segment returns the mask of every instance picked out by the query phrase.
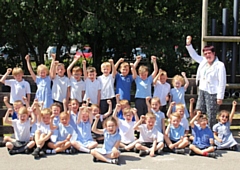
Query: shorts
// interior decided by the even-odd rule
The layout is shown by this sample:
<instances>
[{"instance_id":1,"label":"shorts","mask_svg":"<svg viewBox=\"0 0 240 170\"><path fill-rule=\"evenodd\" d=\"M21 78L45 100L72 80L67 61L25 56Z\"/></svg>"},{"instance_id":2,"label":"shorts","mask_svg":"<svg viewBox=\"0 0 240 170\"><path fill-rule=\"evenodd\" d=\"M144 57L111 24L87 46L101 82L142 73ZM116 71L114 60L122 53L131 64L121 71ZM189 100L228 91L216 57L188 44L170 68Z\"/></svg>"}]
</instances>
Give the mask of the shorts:
<instances>
[{"instance_id":1,"label":"shorts","mask_svg":"<svg viewBox=\"0 0 240 170\"><path fill-rule=\"evenodd\" d=\"M103 137L105 136L100 134L99 134L92 132L91 132L93 139L97 140L98 138Z\"/></svg>"},{"instance_id":2,"label":"shorts","mask_svg":"<svg viewBox=\"0 0 240 170\"><path fill-rule=\"evenodd\" d=\"M21 141L17 141L13 142L10 143L12 143L14 147L13 146L13 150L16 150L20 148L25 147L28 143L29 142Z\"/></svg>"},{"instance_id":3,"label":"shorts","mask_svg":"<svg viewBox=\"0 0 240 170\"><path fill-rule=\"evenodd\" d=\"M143 146L150 148L154 145L153 144L152 142L141 142L140 144Z\"/></svg>"},{"instance_id":4,"label":"shorts","mask_svg":"<svg viewBox=\"0 0 240 170\"><path fill-rule=\"evenodd\" d=\"M49 141L50 143L51 141L50 137L47 141L46 140L42 148L47 149L49 149L48 145Z\"/></svg>"}]
</instances>

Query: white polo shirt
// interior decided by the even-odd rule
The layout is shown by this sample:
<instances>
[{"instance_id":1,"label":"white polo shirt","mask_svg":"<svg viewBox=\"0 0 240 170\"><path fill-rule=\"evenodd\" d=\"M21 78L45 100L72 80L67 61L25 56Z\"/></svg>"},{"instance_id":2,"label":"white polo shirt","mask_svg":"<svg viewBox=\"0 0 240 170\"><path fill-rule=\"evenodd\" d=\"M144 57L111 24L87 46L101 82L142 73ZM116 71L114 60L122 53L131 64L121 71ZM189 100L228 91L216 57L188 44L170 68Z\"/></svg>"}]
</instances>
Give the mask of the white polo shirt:
<instances>
[{"instance_id":1,"label":"white polo shirt","mask_svg":"<svg viewBox=\"0 0 240 170\"><path fill-rule=\"evenodd\" d=\"M119 133L121 137L121 142L124 142L122 143L128 144L134 141L135 140L134 131L134 127L133 129L135 122L135 121L128 122L124 120L120 119L119 120Z\"/></svg>"},{"instance_id":2,"label":"white polo shirt","mask_svg":"<svg viewBox=\"0 0 240 170\"><path fill-rule=\"evenodd\" d=\"M64 100L67 96L67 90L70 85L70 83L69 78L65 76L61 77L57 75L56 75L54 79L51 81L53 81L52 92L52 96L53 100L61 102L63 102L63 98Z\"/></svg>"},{"instance_id":3,"label":"white polo shirt","mask_svg":"<svg viewBox=\"0 0 240 170\"><path fill-rule=\"evenodd\" d=\"M14 130L15 139L19 141L26 142L28 142L30 139L30 130L31 124L30 125L30 120L29 118L26 122L22 123L21 124L20 120L16 119L14 120L12 120L12 126Z\"/></svg>"},{"instance_id":4,"label":"white polo shirt","mask_svg":"<svg viewBox=\"0 0 240 170\"><path fill-rule=\"evenodd\" d=\"M77 102L82 102L82 97L83 99L82 92L85 91L85 82L83 80L77 81L76 80L74 77L71 77L70 80L70 84L71 88L70 97L72 99L76 99L79 101Z\"/></svg>"},{"instance_id":5,"label":"white polo shirt","mask_svg":"<svg viewBox=\"0 0 240 170\"><path fill-rule=\"evenodd\" d=\"M114 84L115 78L113 78L112 74L110 74L107 76L102 75L98 77L98 79L101 83L101 100L104 99L109 99L114 97L115 96L114 89Z\"/></svg>"},{"instance_id":6,"label":"white polo shirt","mask_svg":"<svg viewBox=\"0 0 240 170\"><path fill-rule=\"evenodd\" d=\"M163 106L167 104L166 97L170 92L170 88L171 88L170 84L166 82L163 84L158 80L154 86L154 92L153 97L158 97L160 100L161 106Z\"/></svg>"},{"instance_id":7,"label":"white polo shirt","mask_svg":"<svg viewBox=\"0 0 240 170\"><path fill-rule=\"evenodd\" d=\"M101 85L98 79L96 79L93 81L91 81L91 80L87 78L85 81L86 86L85 95L83 100L86 101L87 98L90 98L90 103L93 104L98 104L97 95L98 95L98 91L101 90Z\"/></svg>"}]
</instances>

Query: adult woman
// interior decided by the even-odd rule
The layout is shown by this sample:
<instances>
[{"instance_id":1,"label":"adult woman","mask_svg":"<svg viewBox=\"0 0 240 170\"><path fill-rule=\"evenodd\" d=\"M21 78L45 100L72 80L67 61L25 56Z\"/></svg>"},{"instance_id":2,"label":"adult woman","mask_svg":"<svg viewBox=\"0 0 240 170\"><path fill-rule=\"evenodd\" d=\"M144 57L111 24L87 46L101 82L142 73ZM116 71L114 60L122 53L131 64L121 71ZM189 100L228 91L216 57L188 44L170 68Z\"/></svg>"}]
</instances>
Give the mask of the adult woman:
<instances>
[{"instance_id":1,"label":"adult woman","mask_svg":"<svg viewBox=\"0 0 240 170\"><path fill-rule=\"evenodd\" d=\"M198 55L191 45L191 40L193 39L189 35L186 39L186 47L190 55L195 61L199 63L199 66L197 70L196 81L197 85L199 82L199 91L196 109L200 109L203 112L207 113L208 117L209 117L208 122L210 127L213 128L212 127L216 122L216 117L218 109L218 105L221 105L224 97L225 88L226 84L226 70L224 65L225 64L218 60L218 59L215 55L214 47L212 46L205 46L203 49L204 57Z\"/></svg>"}]
</instances>

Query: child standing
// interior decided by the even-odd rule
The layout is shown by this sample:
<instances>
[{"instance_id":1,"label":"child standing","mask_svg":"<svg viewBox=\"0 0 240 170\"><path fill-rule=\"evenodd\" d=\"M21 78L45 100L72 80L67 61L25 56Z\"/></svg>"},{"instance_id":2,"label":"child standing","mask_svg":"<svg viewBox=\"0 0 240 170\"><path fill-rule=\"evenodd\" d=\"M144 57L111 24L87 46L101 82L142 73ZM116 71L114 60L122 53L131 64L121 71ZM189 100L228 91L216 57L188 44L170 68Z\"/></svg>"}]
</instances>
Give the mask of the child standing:
<instances>
[{"instance_id":1,"label":"child standing","mask_svg":"<svg viewBox=\"0 0 240 170\"><path fill-rule=\"evenodd\" d=\"M56 61L55 62L56 56L55 54L52 54L52 59L50 71L50 75L53 83L52 88L52 97L54 101L60 103L63 109L63 99L66 99L68 103L70 92L70 84L69 79L68 77L64 75L65 71L65 67L63 63L58 63L60 62ZM57 76L56 74L57 72Z\"/></svg>"},{"instance_id":2,"label":"child standing","mask_svg":"<svg viewBox=\"0 0 240 170\"><path fill-rule=\"evenodd\" d=\"M38 76L36 76L32 69L30 61L30 59L29 55L26 55L25 59L26 59L28 69L30 73L32 78L37 85L37 89L36 93L35 98L37 98L39 102L43 102L43 108L49 108L53 102L52 98L51 83L51 79L49 75L48 77L48 68L44 65L42 64L37 67L37 72Z\"/></svg>"},{"instance_id":3,"label":"child standing","mask_svg":"<svg viewBox=\"0 0 240 170\"><path fill-rule=\"evenodd\" d=\"M151 89L153 80L155 77L158 71L158 68L156 60L156 56L151 56L151 59L153 63L154 70L150 76L148 76L148 67L146 66L141 65L139 68L138 73L140 75L132 78L135 79L136 87L135 102L135 106L138 111L138 116L145 115L148 111L148 110L145 99L146 97L151 96ZM137 58L137 61L138 59L140 63L141 58ZM135 68L136 67L132 67L133 72Z\"/></svg>"},{"instance_id":4,"label":"child standing","mask_svg":"<svg viewBox=\"0 0 240 170\"><path fill-rule=\"evenodd\" d=\"M159 140L158 142L158 132L156 128L155 127L156 116L152 113L150 113L152 112L148 113L144 116L145 115L142 115L139 121L134 125L134 129L140 131L140 136L138 140L138 144L137 142L135 146L139 151L140 149L139 156L142 156L150 154L150 155L152 158L155 154L156 151L158 154L162 154L162 149L164 145L163 142L163 136L161 141ZM142 124L145 120L146 124Z\"/></svg>"},{"instance_id":5,"label":"child standing","mask_svg":"<svg viewBox=\"0 0 240 170\"><path fill-rule=\"evenodd\" d=\"M186 107L185 100L185 92L187 89L189 85L189 82L186 76L186 74L185 72L181 72L182 76L178 75L176 75L173 77L172 84L174 88L173 87L170 91L170 101L174 102L178 104L179 103L183 104L185 108L185 112L184 110L185 115L184 115L187 119L189 116L189 115L188 111ZM173 107L172 112L175 112L175 107ZM185 80L185 85L184 83ZM181 86L184 85L183 87Z\"/></svg>"},{"instance_id":6,"label":"child standing","mask_svg":"<svg viewBox=\"0 0 240 170\"><path fill-rule=\"evenodd\" d=\"M6 73L3 76L0 81L2 83L7 86L9 86L11 87L10 96L10 102L12 105L15 101L20 100L21 100L24 105L25 103L25 101L23 99L23 97L27 97L28 104L30 101L30 97L31 91L29 83L22 78L24 73L23 74L23 70L20 68L17 67L12 70L11 68L8 68ZM6 80L7 76L12 72L14 79L12 79Z\"/></svg>"},{"instance_id":7,"label":"child standing","mask_svg":"<svg viewBox=\"0 0 240 170\"><path fill-rule=\"evenodd\" d=\"M135 123L139 121L138 115L137 114L137 110L134 108L126 108L122 110L123 114L123 116L124 120L120 119L118 119L117 114L121 109L121 105L119 104L117 104L113 114L113 117L117 119L119 124L119 133L121 137L120 150L121 151L129 151L134 148L135 144L136 144L137 140L135 140L134 131L134 127ZM135 119L133 122L133 117L135 117Z\"/></svg>"},{"instance_id":8,"label":"child standing","mask_svg":"<svg viewBox=\"0 0 240 170\"><path fill-rule=\"evenodd\" d=\"M118 131L118 126L117 121L115 118L111 117L107 118L104 122L104 129L97 129L97 124L99 120L100 116L99 113L97 116L96 114L96 119L92 127L92 131L98 134L104 134L104 141L103 146L104 147L91 150L91 154L92 154L94 158L93 161L95 162L99 160L102 161L114 164L118 164L118 159L120 155L120 153L118 149L120 144L121 138L121 137Z\"/></svg>"},{"instance_id":9,"label":"child standing","mask_svg":"<svg viewBox=\"0 0 240 170\"><path fill-rule=\"evenodd\" d=\"M34 147L35 143L34 141L30 141L30 129L31 125L35 122L36 118L34 113L33 112L29 107L28 111L27 108L23 106L19 109L18 116L19 119L11 120L9 118L9 114L10 114L14 113L12 109L8 109L5 116L3 120L5 124L10 124L13 126L15 138L8 142L6 142L6 146L8 150L10 155L24 152L28 152L28 150ZM32 118L33 119L29 118L29 113L30 111Z\"/></svg>"},{"instance_id":10,"label":"child standing","mask_svg":"<svg viewBox=\"0 0 240 170\"><path fill-rule=\"evenodd\" d=\"M188 142L187 138L182 138L184 137L185 129L180 124L181 118L180 114L176 113L171 114L170 117L170 121L165 132L165 141L169 149L173 152L179 154L185 154L185 147L188 146Z\"/></svg>"},{"instance_id":11,"label":"child standing","mask_svg":"<svg viewBox=\"0 0 240 170\"><path fill-rule=\"evenodd\" d=\"M217 145L217 149L228 149L237 151L238 150L237 143L233 137L233 136L230 130L230 126L236 109L237 102L233 100L232 105L232 109L230 115L228 111L224 110L221 111L218 117L219 118L219 122L213 126L214 137L215 139L215 144Z\"/></svg>"},{"instance_id":12,"label":"child standing","mask_svg":"<svg viewBox=\"0 0 240 170\"><path fill-rule=\"evenodd\" d=\"M86 92L84 96L84 101L86 101L89 97L91 105L92 104L98 104L96 105L100 106L101 90L101 85L100 81L96 79L96 74L97 76L96 69L94 67L90 67L86 68L86 62L84 59L82 63L83 64L84 80L85 80L86 88Z\"/></svg>"},{"instance_id":13,"label":"child standing","mask_svg":"<svg viewBox=\"0 0 240 170\"><path fill-rule=\"evenodd\" d=\"M70 65L68 66L67 71L68 78L70 79L70 99L76 99L79 103L81 105L83 101L83 99L85 92L85 83L82 79L82 68L81 68L78 66L73 67L78 60L79 60L80 56L75 56L74 59ZM66 103L68 100L67 98L67 100ZM72 69L72 73L71 71Z\"/></svg>"},{"instance_id":14,"label":"child standing","mask_svg":"<svg viewBox=\"0 0 240 170\"><path fill-rule=\"evenodd\" d=\"M167 72L161 69L159 69L159 73L157 75L154 79L153 81L154 89L153 97L158 97L160 100L161 106L161 110L165 115L166 116L167 109L166 108L167 103L169 99L170 88L171 88L170 84L166 82L168 77L167 76Z\"/></svg>"},{"instance_id":15,"label":"child standing","mask_svg":"<svg viewBox=\"0 0 240 170\"><path fill-rule=\"evenodd\" d=\"M189 155L191 156L195 154L201 155L204 156L216 158L217 156L218 155L214 152L214 148L213 143L214 145L213 138L214 138L211 129L207 126L208 120L206 116L207 115L201 115L201 111L198 111L196 116L190 121L190 124L194 131L194 138L193 143L188 147L190 148ZM193 123L198 119L199 126L197 126Z\"/></svg>"},{"instance_id":16,"label":"child standing","mask_svg":"<svg viewBox=\"0 0 240 170\"><path fill-rule=\"evenodd\" d=\"M111 59L110 58L109 62L105 62L101 64L101 72L104 73L100 76L98 76L98 80L100 81L101 85L101 92L100 109L102 113L103 113L107 112L108 108L107 100L111 100L113 107L115 107L116 103L115 98L114 100L115 95L114 90L114 83L115 79L116 71L113 60ZM112 74L110 74L110 73L112 69Z\"/></svg>"}]
</instances>

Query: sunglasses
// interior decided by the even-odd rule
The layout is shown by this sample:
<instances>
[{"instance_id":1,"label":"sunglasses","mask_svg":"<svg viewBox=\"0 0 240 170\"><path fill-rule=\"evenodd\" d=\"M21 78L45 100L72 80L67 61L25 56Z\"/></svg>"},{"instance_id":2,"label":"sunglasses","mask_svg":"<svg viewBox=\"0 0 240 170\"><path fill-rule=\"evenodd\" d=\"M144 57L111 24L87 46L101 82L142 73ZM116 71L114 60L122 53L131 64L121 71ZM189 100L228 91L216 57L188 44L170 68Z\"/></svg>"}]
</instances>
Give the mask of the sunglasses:
<instances>
[{"instance_id":1,"label":"sunglasses","mask_svg":"<svg viewBox=\"0 0 240 170\"><path fill-rule=\"evenodd\" d=\"M228 116L223 115L223 116L220 117L224 118L229 118L229 116Z\"/></svg>"}]
</instances>

